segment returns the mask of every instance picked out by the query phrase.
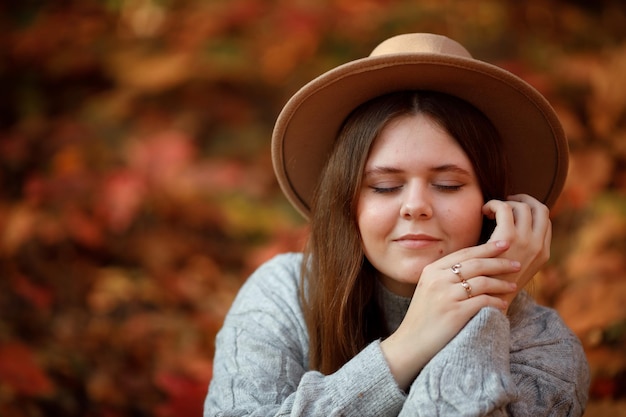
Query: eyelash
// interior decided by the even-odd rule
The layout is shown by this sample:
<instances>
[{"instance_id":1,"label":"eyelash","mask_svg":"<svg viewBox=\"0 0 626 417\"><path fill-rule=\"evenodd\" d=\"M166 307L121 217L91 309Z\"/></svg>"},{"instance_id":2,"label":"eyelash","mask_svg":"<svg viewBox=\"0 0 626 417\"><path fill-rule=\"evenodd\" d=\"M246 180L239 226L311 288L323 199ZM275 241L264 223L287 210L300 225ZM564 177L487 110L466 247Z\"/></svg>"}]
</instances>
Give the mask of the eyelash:
<instances>
[{"instance_id":1,"label":"eyelash","mask_svg":"<svg viewBox=\"0 0 626 417\"><path fill-rule=\"evenodd\" d=\"M441 191L446 192L450 192L459 191L462 187L462 185L440 185L434 184L434 187Z\"/></svg>"},{"instance_id":2,"label":"eyelash","mask_svg":"<svg viewBox=\"0 0 626 417\"><path fill-rule=\"evenodd\" d=\"M397 187L392 187L386 188L388 187L377 187L371 186L373 187L369 187L375 192L373 193L381 194L385 194L393 192L398 190L402 187L399 186Z\"/></svg>"},{"instance_id":3,"label":"eyelash","mask_svg":"<svg viewBox=\"0 0 626 417\"><path fill-rule=\"evenodd\" d=\"M434 188L442 192L452 192L459 191L464 185L449 185L433 184ZM385 194L394 192L402 188L401 186L391 187L380 187L370 186L374 193L381 194Z\"/></svg>"}]
</instances>

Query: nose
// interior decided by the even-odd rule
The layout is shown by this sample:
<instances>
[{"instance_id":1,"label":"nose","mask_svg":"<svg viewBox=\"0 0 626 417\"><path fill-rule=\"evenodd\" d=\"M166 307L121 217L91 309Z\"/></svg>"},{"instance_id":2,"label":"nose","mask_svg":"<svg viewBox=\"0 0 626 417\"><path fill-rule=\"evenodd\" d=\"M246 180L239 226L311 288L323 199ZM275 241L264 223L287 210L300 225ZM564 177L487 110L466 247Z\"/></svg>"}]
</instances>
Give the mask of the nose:
<instances>
[{"instance_id":1,"label":"nose","mask_svg":"<svg viewBox=\"0 0 626 417\"><path fill-rule=\"evenodd\" d=\"M409 187L405 187L405 191L400 210L401 217L405 219L428 219L432 217L433 213L433 208L427 186L418 185L414 185Z\"/></svg>"}]
</instances>

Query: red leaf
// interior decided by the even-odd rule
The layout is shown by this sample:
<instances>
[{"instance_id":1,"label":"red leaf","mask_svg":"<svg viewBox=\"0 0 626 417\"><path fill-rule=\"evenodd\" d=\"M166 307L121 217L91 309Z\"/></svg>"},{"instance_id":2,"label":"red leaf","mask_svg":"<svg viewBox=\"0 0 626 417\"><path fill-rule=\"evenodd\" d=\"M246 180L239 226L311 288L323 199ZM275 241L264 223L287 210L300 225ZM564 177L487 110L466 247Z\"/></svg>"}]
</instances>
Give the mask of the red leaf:
<instances>
[{"instance_id":1,"label":"red leaf","mask_svg":"<svg viewBox=\"0 0 626 417\"><path fill-rule=\"evenodd\" d=\"M157 186L166 185L190 165L196 156L196 149L191 139L187 134L176 131L167 131L136 141L129 146L128 153L129 163L132 168L137 170Z\"/></svg>"},{"instance_id":2,"label":"red leaf","mask_svg":"<svg viewBox=\"0 0 626 417\"><path fill-rule=\"evenodd\" d=\"M590 389L590 394L592 398L612 398L616 391L616 383L614 379L607 377L597 377L593 379Z\"/></svg>"},{"instance_id":3,"label":"red leaf","mask_svg":"<svg viewBox=\"0 0 626 417\"><path fill-rule=\"evenodd\" d=\"M156 413L159 417L182 416L196 416L201 414L204 401L208 387L208 383L184 376L175 374L171 372L163 372L156 376L156 384L168 394L168 403L156 407Z\"/></svg>"},{"instance_id":4,"label":"red leaf","mask_svg":"<svg viewBox=\"0 0 626 417\"><path fill-rule=\"evenodd\" d=\"M67 229L72 238L85 246L94 248L101 247L104 239L100 225L92 217L73 207L67 207L64 214L64 218Z\"/></svg>"},{"instance_id":5,"label":"red leaf","mask_svg":"<svg viewBox=\"0 0 626 417\"><path fill-rule=\"evenodd\" d=\"M145 197L146 191L144 182L140 176L129 170L114 173L104 180L102 191L102 199L99 205L99 209L102 213L109 228L115 232L122 232L127 230L134 220L141 209Z\"/></svg>"},{"instance_id":6,"label":"red leaf","mask_svg":"<svg viewBox=\"0 0 626 417\"><path fill-rule=\"evenodd\" d=\"M53 293L48 289L33 283L26 277L21 275L13 278L13 287L16 293L40 310L48 310L53 300Z\"/></svg>"},{"instance_id":7,"label":"red leaf","mask_svg":"<svg viewBox=\"0 0 626 417\"><path fill-rule=\"evenodd\" d=\"M36 362L34 355L31 350L25 345L15 342L10 342L0 346L0 385L6 385L11 389L17 393L29 396L40 396L52 393L53 389L52 383L46 374Z\"/></svg>"}]
</instances>

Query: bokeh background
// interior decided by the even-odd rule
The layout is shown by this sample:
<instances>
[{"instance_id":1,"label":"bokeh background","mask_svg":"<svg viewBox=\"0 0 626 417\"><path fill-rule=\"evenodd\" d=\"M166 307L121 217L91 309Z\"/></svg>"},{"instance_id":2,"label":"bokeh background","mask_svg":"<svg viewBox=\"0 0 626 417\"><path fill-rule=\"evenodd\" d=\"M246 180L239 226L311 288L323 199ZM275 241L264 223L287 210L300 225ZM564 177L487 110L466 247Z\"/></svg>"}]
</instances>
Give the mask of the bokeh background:
<instances>
[{"instance_id":1,"label":"bokeh background","mask_svg":"<svg viewBox=\"0 0 626 417\"><path fill-rule=\"evenodd\" d=\"M0 416L157 416L198 416L212 372L213 339L239 286L256 266L278 252L301 249L307 226L281 196L271 169L269 143L274 120L285 101L302 84L331 67L366 54L382 39L401 32L428 31L445 34L463 43L477 57L502 66L525 78L551 100L564 124L571 145L571 171L563 194L554 210L553 259L538 276L532 289L539 302L557 308L585 345L593 375L588 416L626 416L626 5L620 0L110 0L4 1L0 6Z\"/></svg>"}]
</instances>

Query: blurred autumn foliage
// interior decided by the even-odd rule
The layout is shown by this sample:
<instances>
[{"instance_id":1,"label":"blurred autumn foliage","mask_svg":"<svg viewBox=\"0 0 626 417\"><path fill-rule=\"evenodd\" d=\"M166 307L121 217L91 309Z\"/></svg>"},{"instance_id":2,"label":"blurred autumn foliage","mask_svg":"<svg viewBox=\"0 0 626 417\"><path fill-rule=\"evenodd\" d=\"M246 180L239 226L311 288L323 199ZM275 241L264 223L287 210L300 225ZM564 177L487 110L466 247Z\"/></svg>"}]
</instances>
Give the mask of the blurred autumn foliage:
<instances>
[{"instance_id":1,"label":"blurred autumn foliage","mask_svg":"<svg viewBox=\"0 0 626 417\"><path fill-rule=\"evenodd\" d=\"M461 41L476 56L505 67L529 80L553 102L564 124L571 144L571 172L563 195L553 212L553 259L536 280L533 291L540 302L557 308L585 345L594 375L588 416L626 415L626 76L626 8L621 0L520 0L516 1L476 0L79 0L57 1L31 0L2 2L0 10L0 416L198 416L212 371L213 339L238 288L253 268L277 252L301 249L307 227L287 204L274 181L269 154L269 140L275 117L288 96L307 80L334 66L369 53L377 42L399 32L428 31L442 33Z\"/></svg>"}]
</instances>

